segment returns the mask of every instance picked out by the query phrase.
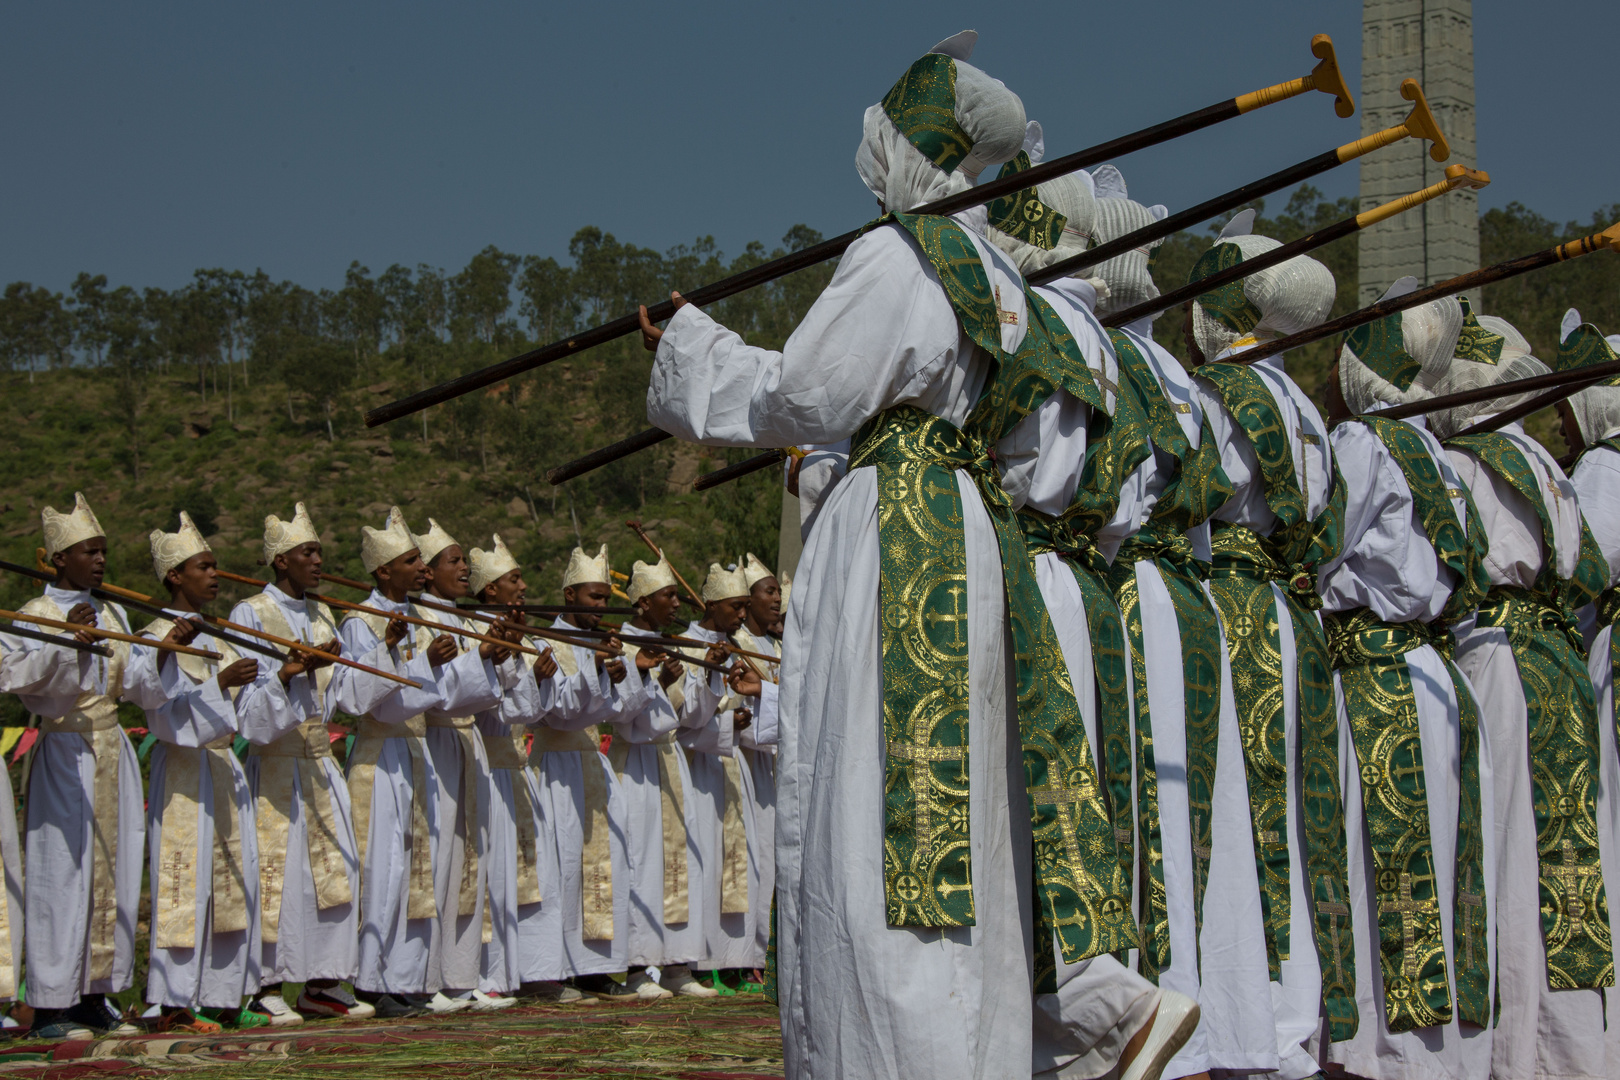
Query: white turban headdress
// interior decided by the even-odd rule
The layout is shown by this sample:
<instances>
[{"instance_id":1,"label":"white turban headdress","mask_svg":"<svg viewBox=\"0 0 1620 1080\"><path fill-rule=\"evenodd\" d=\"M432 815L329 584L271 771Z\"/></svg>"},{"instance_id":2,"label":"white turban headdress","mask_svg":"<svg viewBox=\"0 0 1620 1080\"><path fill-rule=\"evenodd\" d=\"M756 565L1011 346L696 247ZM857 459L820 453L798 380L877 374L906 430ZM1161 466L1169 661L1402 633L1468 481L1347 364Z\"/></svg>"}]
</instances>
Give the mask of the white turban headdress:
<instances>
[{"instance_id":1,"label":"white turban headdress","mask_svg":"<svg viewBox=\"0 0 1620 1080\"><path fill-rule=\"evenodd\" d=\"M1322 263L1308 256L1297 256L1197 297L1192 307L1194 338L1206 359L1211 360L1248 334L1262 340L1286 336L1319 325L1331 311L1337 288L1332 274ZM1213 246L1196 261L1188 280L1194 283L1283 245L1272 238L1248 234L1255 214L1247 209L1232 220Z\"/></svg>"},{"instance_id":2,"label":"white turban headdress","mask_svg":"<svg viewBox=\"0 0 1620 1080\"><path fill-rule=\"evenodd\" d=\"M1105 164L1097 169L1091 177L1095 195L1095 241L1100 245L1134 232L1168 216L1168 209L1162 205L1146 206L1129 199L1124 178L1115 165ZM1102 316L1131 307L1159 296L1160 291L1152 280L1150 258L1154 249L1164 242L1160 239L1125 252L1091 268L1089 272L1107 283L1107 296L1100 296L1095 314Z\"/></svg>"}]
</instances>

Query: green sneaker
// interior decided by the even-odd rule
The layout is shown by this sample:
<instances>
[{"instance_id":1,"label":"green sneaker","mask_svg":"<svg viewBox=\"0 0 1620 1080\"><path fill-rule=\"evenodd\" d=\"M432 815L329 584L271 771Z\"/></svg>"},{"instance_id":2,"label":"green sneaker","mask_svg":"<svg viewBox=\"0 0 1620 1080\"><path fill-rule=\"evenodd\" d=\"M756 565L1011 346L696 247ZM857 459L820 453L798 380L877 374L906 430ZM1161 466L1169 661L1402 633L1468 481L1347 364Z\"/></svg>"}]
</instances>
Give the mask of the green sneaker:
<instances>
[{"instance_id":1,"label":"green sneaker","mask_svg":"<svg viewBox=\"0 0 1620 1080\"><path fill-rule=\"evenodd\" d=\"M250 1029L272 1025L272 1019L269 1015L255 1011L249 1007L243 1007L230 1022L232 1026L238 1029Z\"/></svg>"},{"instance_id":2,"label":"green sneaker","mask_svg":"<svg viewBox=\"0 0 1620 1080\"><path fill-rule=\"evenodd\" d=\"M737 991L723 982L717 969L706 973L699 980L723 997L736 996Z\"/></svg>"}]
</instances>

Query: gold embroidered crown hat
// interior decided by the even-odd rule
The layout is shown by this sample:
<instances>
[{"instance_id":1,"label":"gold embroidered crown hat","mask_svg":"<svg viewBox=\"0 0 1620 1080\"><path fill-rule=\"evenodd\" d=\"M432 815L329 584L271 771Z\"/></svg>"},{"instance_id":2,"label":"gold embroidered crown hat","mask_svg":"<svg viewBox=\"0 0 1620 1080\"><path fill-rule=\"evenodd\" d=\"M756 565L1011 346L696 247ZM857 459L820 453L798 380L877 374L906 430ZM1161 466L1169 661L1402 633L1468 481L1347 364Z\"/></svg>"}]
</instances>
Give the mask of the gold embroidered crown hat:
<instances>
[{"instance_id":1,"label":"gold embroidered crown hat","mask_svg":"<svg viewBox=\"0 0 1620 1080\"><path fill-rule=\"evenodd\" d=\"M90 506L82 493L76 492L74 509L65 515L48 506L42 509L41 517L45 546L48 557L65 550L83 541L97 537L104 537L105 533Z\"/></svg>"},{"instance_id":2,"label":"gold embroidered crown hat","mask_svg":"<svg viewBox=\"0 0 1620 1080\"><path fill-rule=\"evenodd\" d=\"M769 578L774 578L775 574L759 560L752 552L748 552L740 568L746 586L751 591L752 587L760 582Z\"/></svg>"},{"instance_id":3,"label":"gold embroidered crown hat","mask_svg":"<svg viewBox=\"0 0 1620 1080\"><path fill-rule=\"evenodd\" d=\"M155 575L161 582L165 579L168 572L182 565L193 556L212 550L187 513L183 509L179 514L180 527L176 533L167 533L161 530L152 530L149 537Z\"/></svg>"},{"instance_id":4,"label":"gold embroidered crown hat","mask_svg":"<svg viewBox=\"0 0 1620 1080\"><path fill-rule=\"evenodd\" d=\"M707 603L728 599L742 598L749 595L750 588L742 570L726 568L717 563L712 563L701 592L702 599Z\"/></svg>"},{"instance_id":5,"label":"gold embroidered crown hat","mask_svg":"<svg viewBox=\"0 0 1620 1080\"><path fill-rule=\"evenodd\" d=\"M563 579L563 587L568 588L583 584L611 584L608 546L604 543L595 557L588 556L581 547L576 547L571 554Z\"/></svg>"},{"instance_id":6,"label":"gold embroidered crown hat","mask_svg":"<svg viewBox=\"0 0 1620 1080\"><path fill-rule=\"evenodd\" d=\"M264 518L263 551L263 561L266 566L270 565L276 556L308 543L320 543L319 535L307 511L304 502L296 502L294 515L289 521L272 514Z\"/></svg>"},{"instance_id":7,"label":"gold embroidered crown hat","mask_svg":"<svg viewBox=\"0 0 1620 1080\"><path fill-rule=\"evenodd\" d=\"M1465 323L1464 311L1454 297L1440 299L1358 326L1347 335L1339 355L1339 381L1346 404L1354 414L1368 413L1384 406L1416 402L1434 396L1434 388L1445 377ZM1388 300L1409 294L1419 286L1416 277L1406 276L1393 283L1380 300Z\"/></svg>"},{"instance_id":8,"label":"gold embroidered crown hat","mask_svg":"<svg viewBox=\"0 0 1620 1080\"><path fill-rule=\"evenodd\" d=\"M1119 169L1111 164L1104 164L1091 173L1095 202L1094 240L1098 244L1106 243L1168 217L1168 209L1162 205L1146 206L1130 199L1125 179ZM1164 240L1158 240L1122 253L1091 268L1089 272L1106 283L1106 295L1100 292L1096 310L1098 317L1159 297L1160 291L1151 277L1152 255Z\"/></svg>"},{"instance_id":9,"label":"gold embroidered crown hat","mask_svg":"<svg viewBox=\"0 0 1620 1080\"><path fill-rule=\"evenodd\" d=\"M1335 278L1325 265L1308 256L1298 256L1198 296L1192 310L1194 339L1209 361L1248 336L1261 341L1285 336L1319 325L1330 313L1336 294ZM1283 245L1279 241L1252 233L1255 210L1247 209L1232 217L1213 246L1194 263L1188 283L1195 283Z\"/></svg>"},{"instance_id":10,"label":"gold embroidered crown hat","mask_svg":"<svg viewBox=\"0 0 1620 1080\"><path fill-rule=\"evenodd\" d=\"M1493 316L1477 316L1477 328L1471 333L1465 320L1473 315L1464 307L1465 327L1444 374L1434 385L1435 397L1550 373L1551 368L1533 355L1527 339L1506 320ZM1429 414L1429 428L1439 439L1447 439L1479 420L1507 410L1530 399L1532 393L1492 399ZM1490 348L1481 350L1477 344L1478 338L1491 341ZM1477 341L1469 345L1470 335Z\"/></svg>"},{"instance_id":11,"label":"gold embroidered crown hat","mask_svg":"<svg viewBox=\"0 0 1620 1080\"><path fill-rule=\"evenodd\" d=\"M449 547L459 546L458 542L430 516L428 520L429 530L423 534L413 534L413 539L424 561L430 563Z\"/></svg>"},{"instance_id":12,"label":"gold embroidered crown hat","mask_svg":"<svg viewBox=\"0 0 1620 1080\"><path fill-rule=\"evenodd\" d=\"M470 567L469 589L473 597L479 597L490 584L520 567L498 533L492 537L492 549L488 551L477 547L472 548L468 556Z\"/></svg>"},{"instance_id":13,"label":"gold embroidered crown hat","mask_svg":"<svg viewBox=\"0 0 1620 1080\"><path fill-rule=\"evenodd\" d=\"M403 514L398 506L393 506L390 511L385 527L380 530L362 525L362 563L367 573L374 573L379 568L417 548L416 542L404 520Z\"/></svg>"},{"instance_id":14,"label":"gold embroidered crown hat","mask_svg":"<svg viewBox=\"0 0 1620 1080\"><path fill-rule=\"evenodd\" d=\"M1565 371L1620 359L1620 335L1605 336L1595 325L1584 323L1578 310L1570 308L1563 317L1560 328L1560 342L1554 370ZM1620 386L1617 379L1609 379L1597 385L1583 389L1569 398L1582 438L1589 445L1620 431Z\"/></svg>"},{"instance_id":15,"label":"gold embroidered crown hat","mask_svg":"<svg viewBox=\"0 0 1620 1080\"><path fill-rule=\"evenodd\" d=\"M1010 160L1021 150L1026 122L1022 101L1005 85L967 62L977 40L977 32L969 29L938 43L907 70L882 101L866 110L862 139L856 154L856 170L887 212L902 212L972 186L983 168ZM984 222L984 209L965 212Z\"/></svg>"},{"instance_id":16,"label":"gold embroidered crown hat","mask_svg":"<svg viewBox=\"0 0 1620 1080\"><path fill-rule=\"evenodd\" d=\"M670 586L677 584L673 569L666 557L661 556L657 563L649 564L639 560L634 562L627 593L630 604L634 604L642 598Z\"/></svg>"}]
</instances>

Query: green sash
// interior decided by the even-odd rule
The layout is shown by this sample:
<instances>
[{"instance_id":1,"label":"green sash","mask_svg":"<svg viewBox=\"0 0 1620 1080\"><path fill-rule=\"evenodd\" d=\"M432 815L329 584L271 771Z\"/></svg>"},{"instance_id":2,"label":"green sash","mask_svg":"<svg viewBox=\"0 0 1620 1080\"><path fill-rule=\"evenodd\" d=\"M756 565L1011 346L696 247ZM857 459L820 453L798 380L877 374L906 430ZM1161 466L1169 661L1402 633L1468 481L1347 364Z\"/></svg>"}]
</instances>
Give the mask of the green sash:
<instances>
[{"instance_id":1,"label":"green sash","mask_svg":"<svg viewBox=\"0 0 1620 1080\"><path fill-rule=\"evenodd\" d=\"M1460 794L1455 868L1454 926L1461 960L1455 964L1458 1017L1482 1027L1490 1022L1489 961L1486 927L1478 751L1478 718L1473 698L1451 660L1452 642L1443 623L1385 623L1366 608L1324 614L1330 650L1342 686L1357 758L1368 841L1373 857L1386 1025L1394 1033L1450 1022L1454 1010L1448 983L1415 693L1405 654L1427 643L1444 659L1459 707Z\"/></svg>"},{"instance_id":2,"label":"green sash","mask_svg":"<svg viewBox=\"0 0 1620 1080\"><path fill-rule=\"evenodd\" d=\"M855 437L849 467L875 467L879 493L880 593L884 678L886 916L890 925L957 926L974 924L969 852L967 567L957 469L971 475L998 533L1017 673L1018 717L1035 847L1037 986L1055 988L1051 939L1055 933L1067 963L1131 945L1130 907L1115 855L1112 829L1074 696L1010 501L1001 486L989 451L1062 376L1068 357L1044 332L1031 304L1031 327L1015 357L1001 348L999 303L971 238L949 219L896 214L893 220L912 235L936 269L966 334L997 360L996 374L962 430L912 407L898 406L868 420Z\"/></svg>"},{"instance_id":3,"label":"green sash","mask_svg":"<svg viewBox=\"0 0 1620 1080\"><path fill-rule=\"evenodd\" d=\"M1334 1042L1352 1038L1358 1028L1352 938L1340 925L1348 881L1342 799L1339 784L1337 721L1327 643L1317 616L1316 567L1339 554L1346 491L1335 470L1330 501L1314 521L1308 517L1306 497L1297 484L1289 433L1266 383L1250 366L1223 364L1206 365L1196 373L1212 384L1245 432L1259 459L1266 503L1278 519L1274 531L1265 538L1242 526L1216 523L1213 534L1209 589L1223 617L1236 707L1241 724L1271 979L1281 979L1280 963L1291 956L1291 869L1287 841L1288 778L1287 737L1280 630L1271 583L1280 584L1293 629L1301 762L1302 819L1306 828L1305 856L1314 904L1315 942L1323 974L1323 996Z\"/></svg>"},{"instance_id":4,"label":"green sash","mask_svg":"<svg viewBox=\"0 0 1620 1080\"><path fill-rule=\"evenodd\" d=\"M1212 805L1221 682L1221 637L1216 614L1202 587L1202 573L1185 533L1203 522L1234 492L1220 465L1212 434L1206 422L1195 450L1175 417L1176 404L1166 399L1153 368L1123 331L1109 331L1120 364L1122 399L1129 384L1141 404L1153 446L1177 459L1179 471L1161 494L1149 522L1121 547L1110 570L1110 580L1131 645L1136 711L1137 801L1142 917L1141 973L1155 981L1171 960L1167 907L1163 877L1163 850L1140 602L1135 563L1149 560L1157 565L1176 611L1182 651L1187 757L1187 783L1194 862L1194 908L1199 928L1212 848Z\"/></svg>"}]
</instances>

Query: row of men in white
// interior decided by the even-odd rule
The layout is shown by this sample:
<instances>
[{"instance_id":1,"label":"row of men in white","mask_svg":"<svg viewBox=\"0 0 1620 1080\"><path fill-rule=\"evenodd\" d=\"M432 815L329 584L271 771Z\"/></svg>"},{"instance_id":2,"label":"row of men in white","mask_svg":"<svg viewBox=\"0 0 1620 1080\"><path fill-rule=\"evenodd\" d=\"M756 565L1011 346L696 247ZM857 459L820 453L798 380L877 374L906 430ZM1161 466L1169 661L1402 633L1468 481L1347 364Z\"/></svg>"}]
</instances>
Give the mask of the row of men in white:
<instances>
[{"instance_id":1,"label":"row of men in white","mask_svg":"<svg viewBox=\"0 0 1620 1080\"><path fill-rule=\"evenodd\" d=\"M1517 423L1473 442L1440 443L1511 400L1399 422L1376 419L1378 408L1546 371L1517 330L1448 298L1382 322L1346 344L1329 390L1344 421L1331 430L1276 356L1248 366L1228 362L1255 345L1323 322L1335 299L1333 275L1313 259L1297 258L1188 305L1185 332L1199 370L1190 373L1152 339L1152 317L1106 331L1098 319L1157 296L1145 247L1027 292L1020 275L1165 216L1130 199L1115 167L1041 183L1019 217L992 221L982 207L930 222L901 218L861 236L781 353L753 347L681 298L666 329L642 322L653 363L648 419L679 438L720 446L813 446L797 473L807 537L785 623L777 815L779 989L788 1077L1194 1076L1227 1071L1302 1080L1328 1071L1381 1080L1620 1076L1620 1052L1602 1000L1615 968L1603 882L1620 888L1620 825L1608 606L1585 604L1620 576L1620 388L1585 390L1565 422L1573 450L1589 444L1573 481ZM1042 804L1026 793L1002 561L1029 556L995 524L1008 502L1019 511L1097 770L1110 786L1117 842L1133 859L1139 949L1065 964L1060 938L1041 939L1036 887L1030 827ZM901 212L970 187L983 167L1041 149L1016 95L969 63L971 32L939 43L866 116L856 169L887 212ZM890 735L889 643L917 618L955 625L964 612L922 608L890 568L963 557L968 715L962 745L921 746ZM920 807L967 792L965 813L929 827L968 853L972 901L954 922L892 917L932 883L896 873L884 834L913 825L885 814L889 787L905 782ZM914 514L907 469L953 471L961 508L930 550L897 553L879 541L894 514ZM1063 323L1090 368L1004 388L1039 300ZM1249 232L1250 213L1234 220L1211 251L1217 269L1278 246ZM1123 775L1102 746L1116 694L1129 702ZM1033 395L1028 416L986 438L982 407ZM1078 805L1100 786L1077 769L1046 802ZM1066 218L1055 241L1028 239L1047 209ZM1576 600L1585 605L1586 643L1571 645ZM960 779L915 763L967 760Z\"/></svg>"},{"instance_id":2,"label":"row of men in white","mask_svg":"<svg viewBox=\"0 0 1620 1080\"><path fill-rule=\"evenodd\" d=\"M0 993L15 995L23 956L37 1033L73 1037L114 1027L99 997L131 985L144 832L148 840L153 906L148 1000L206 1028L191 1010L218 1009L249 1024L298 1022L279 994L282 982L305 983L298 1008L316 1015L392 1015L511 1004L499 995L530 983L559 994L563 978L608 1001L728 992L698 984L689 968L762 969L770 920L775 670L719 673L633 643L672 623L680 605L670 564L636 562L628 590L639 615L621 628L625 654L528 637L516 615L492 626L411 602L412 592L450 604L468 594L490 604L521 604L527 591L520 568L497 535L491 550L464 551L437 523L415 536L396 506L383 529L363 528L363 563L377 583L365 606L427 621L427 626L356 612L341 620L315 598L323 558L317 530L300 502L292 519L266 518L263 556L276 581L232 610L231 621L351 659L396 679L296 653L280 666L240 654L194 617L218 592L215 556L184 513L178 533L151 533L154 572L170 591L169 615L139 633L220 652L218 661L110 641L111 658L4 634L0 684L40 717L41 734L27 774L26 898L18 890L16 831L8 798L0 798L0 837L12 899L0 922ZM23 613L130 632L125 609L93 594L105 567L106 535L81 494L71 514L43 510L45 546L60 575ZM751 650L777 656L775 577L751 555L740 570L713 566L704 587L705 614L687 629L717 664L734 634ZM566 605L605 607L611 579L606 546L594 559L575 549L563 581ZM149 801L115 702L140 704L156 737ZM328 724L338 710L359 718L344 774L333 755ZM496 635L482 644L432 629L438 624ZM595 629L595 615L558 616L558 629ZM229 748L239 735L251 745L245 769ZM601 752L597 724L612 724L611 753ZM662 966L662 987L644 972Z\"/></svg>"}]
</instances>

